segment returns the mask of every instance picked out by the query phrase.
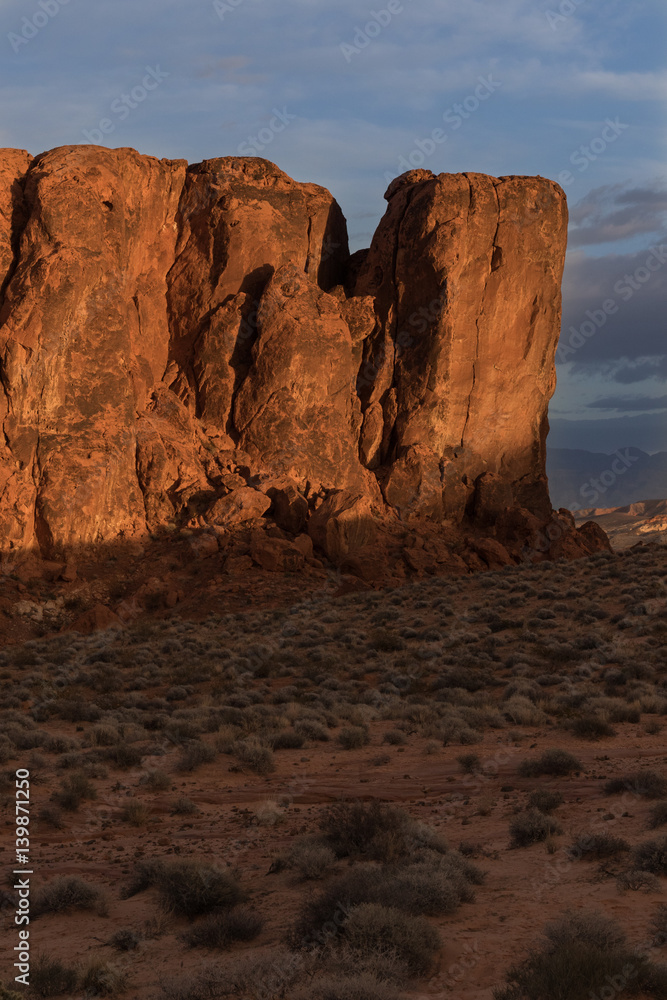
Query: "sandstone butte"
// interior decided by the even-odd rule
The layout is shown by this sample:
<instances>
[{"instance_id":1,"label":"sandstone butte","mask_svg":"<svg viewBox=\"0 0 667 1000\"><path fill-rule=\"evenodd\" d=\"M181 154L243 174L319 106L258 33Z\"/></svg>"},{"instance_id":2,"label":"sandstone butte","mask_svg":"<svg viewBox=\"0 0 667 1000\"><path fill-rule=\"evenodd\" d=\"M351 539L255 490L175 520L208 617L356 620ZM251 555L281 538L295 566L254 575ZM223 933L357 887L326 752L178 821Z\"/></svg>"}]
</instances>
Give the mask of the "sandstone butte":
<instances>
[{"instance_id":1,"label":"sandstone butte","mask_svg":"<svg viewBox=\"0 0 667 1000\"><path fill-rule=\"evenodd\" d=\"M388 205L369 249L349 255L345 217L324 187L295 181L263 158L222 157L195 164L140 155L133 149L65 145L32 158L26 151L0 149L0 556L6 566L28 555L47 560L70 559L88 547L185 529L194 534L202 557L218 550L231 535L245 532L247 547L234 563L240 570L256 563L268 570L298 570L324 557L343 570L371 581L424 572L466 571L530 559L574 557L608 546L605 534L591 522L576 528L569 511L552 511L545 472L548 403L555 386L554 356L559 333L567 212L564 192L547 178L411 171L392 181L385 195Z\"/></svg>"}]
</instances>

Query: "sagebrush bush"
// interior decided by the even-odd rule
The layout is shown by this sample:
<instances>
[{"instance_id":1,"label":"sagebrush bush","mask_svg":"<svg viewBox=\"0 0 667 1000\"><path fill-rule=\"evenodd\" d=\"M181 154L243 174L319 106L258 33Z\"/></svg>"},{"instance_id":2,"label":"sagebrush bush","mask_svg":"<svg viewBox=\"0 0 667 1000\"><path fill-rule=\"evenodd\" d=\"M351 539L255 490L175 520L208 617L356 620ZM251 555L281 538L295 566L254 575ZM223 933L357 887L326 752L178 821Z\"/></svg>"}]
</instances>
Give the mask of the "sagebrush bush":
<instances>
[{"instance_id":1,"label":"sagebrush bush","mask_svg":"<svg viewBox=\"0 0 667 1000\"><path fill-rule=\"evenodd\" d=\"M203 764L211 763L217 757L217 752L214 747L201 741L193 741L185 746L178 761L176 766L178 771L190 773Z\"/></svg>"},{"instance_id":2,"label":"sagebrush bush","mask_svg":"<svg viewBox=\"0 0 667 1000\"><path fill-rule=\"evenodd\" d=\"M113 934L108 943L112 947L118 951L124 952L133 950L137 948L141 940L141 936L136 932L128 928L122 928Z\"/></svg>"},{"instance_id":3,"label":"sagebrush bush","mask_svg":"<svg viewBox=\"0 0 667 1000\"><path fill-rule=\"evenodd\" d=\"M630 846L624 839L607 834L584 834L577 837L568 850L569 855L575 858L596 859L612 857L630 851Z\"/></svg>"},{"instance_id":4,"label":"sagebrush bush","mask_svg":"<svg viewBox=\"0 0 667 1000\"><path fill-rule=\"evenodd\" d=\"M79 988L84 991L85 996L115 996L123 991L126 985L128 976L125 971L101 959L94 959L81 971L79 979Z\"/></svg>"},{"instance_id":5,"label":"sagebrush bush","mask_svg":"<svg viewBox=\"0 0 667 1000\"><path fill-rule=\"evenodd\" d=\"M528 800L528 807L538 809L541 813L549 814L563 804L564 800L562 795L558 792L552 791L548 789L537 789L530 793Z\"/></svg>"},{"instance_id":6,"label":"sagebrush bush","mask_svg":"<svg viewBox=\"0 0 667 1000\"><path fill-rule=\"evenodd\" d=\"M183 935L183 940L191 947L204 947L214 949L227 949L234 943L240 941L251 941L259 935L264 925L264 919L258 913L242 907L238 907L212 914L197 923Z\"/></svg>"},{"instance_id":7,"label":"sagebrush bush","mask_svg":"<svg viewBox=\"0 0 667 1000\"><path fill-rule=\"evenodd\" d=\"M667 799L656 803L651 809L649 815L649 828L654 829L663 826L667 823Z\"/></svg>"},{"instance_id":8,"label":"sagebrush bush","mask_svg":"<svg viewBox=\"0 0 667 1000\"><path fill-rule=\"evenodd\" d=\"M233 876L226 872L196 860L167 861L156 870L156 882L160 904L165 911L192 919L217 908L234 906L243 898L239 884Z\"/></svg>"},{"instance_id":9,"label":"sagebrush bush","mask_svg":"<svg viewBox=\"0 0 667 1000\"><path fill-rule=\"evenodd\" d=\"M611 779L603 786L604 793L608 795L617 794L627 791L649 799L667 797L667 779L657 772L652 770L641 770L626 774L625 776Z\"/></svg>"},{"instance_id":10,"label":"sagebrush bush","mask_svg":"<svg viewBox=\"0 0 667 1000\"><path fill-rule=\"evenodd\" d=\"M534 808L518 814L510 823L511 847L524 847L534 843L546 840L548 836L562 833L562 829L554 818Z\"/></svg>"},{"instance_id":11,"label":"sagebrush bush","mask_svg":"<svg viewBox=\"0 0 667 1000\"><path fill-rule=\"evenodd\" d=\"M566 776L573 772L581 770L581 763L573 754L561 749L550 749L543 752L539 757L521 762L518 772L525 777L537 777L542 775L557 776Z\"/></svg>"},{"instance_id":12,"label":"sagebrush bush","mask_svg":"<svg viewBox=\"0 0 667 1000\"><path fill-rule=\"evenodd\" d=\"M664 966L656 966L629 946L621 929L615 922L596 912L565 913L544 928L545 942L541 947L534 948L523 961L511 967L507 974L508 986L494 989L494 1000L586 1000L593 996L598 997L602 989L614 982L613 994L635 995L644 993L656 997L667 997L667 977Z\"/></svg>"},{"instance_id":13,"label":"sagebrush bush","mask_svg":"<svg viewBox=\"0 0 667 1000\"><path fill-rule=\"evenodd\" d=\"M260 775L271 773L276 769L272 749L253 738L245 740L239 740L233 743L231 752L241 764L250 770Z\"/></svg>"},{"instance_id":14,"label":"sagebrush bush","mask_svg":"<svg viewBox=\"0 0 667 1000\"><path fill-rule=\"evenodd\" d=\"M584 739L596 740L605 737L611 737L616 735L616 731L603 717L593 714L580 716L569 723L569 728L576 737Z\"/></svg>"},{"instance_id":15,"label":"sagebrush bush","mask_svg":"<svg viewBox=\"0 0 667 1000\"><path fill-rule=\"evenodd\" d=\"M85 773L75 773L64 780L59 790L52 795L52 799L61 808L67 811L76 811L84 800L95 800L98 793Z\"/></svg>"},{"instance_id":16,"label":"sagebrush bush","mask_svg":"<svg viewBox=\"0 0 667 1000\"><path fill-rule=\"evenodd\" d=\"M128 803L124 808L121 814L122 821L128 823L133 826L137 827L146 826L150 817L150 811L144 803L135 800Z\"/></svg>"},{"instance_id":17,"label":"sagebrush bush","mask_svg":"<svg viewBox=\"0 0 667 1000\"><path fill-rule=\"evenodd\" d=\"M364 954L393 953L412 975L426 975L431 969L441 946L439 932L423 917L410 915L398 909L373 903L363 903L351 910L343 926L343 932L350 947Z\"/></svg>"},{"instance_id":18,"label":"sagebrush bush","mask_svg":"<svg viewBox=\"0 0 667 1000\"><path fill-rule=\"evenodd\" d=\"M448 847L435 831L415 821L403 809L373 801L369 803L355 802L351 803L343 802L335 803L323 812L320 824L325 840L338 857L365 855L378 861L389 861L408 855L416 846L427 846L444 853Z\"/></svg>"},{"instance_id":19,"label":"sagebrush bush","mask_svg":"<svg viewBox=\"0 0 667 1000\"><path fill-rule=\"evenodd\" d=\"M31 962L30 975L30 992L39 997L47 997L60 996L64 994L73 994L78 984L78 972L76 968L68 965L60 960L47 955L37 953Z\"/></svg>"},{"instance_id":20,"label":"sagebrush bush","mask_svg":"<svg viewBox=\"0 0 667 1000\"><path fill-rule=\"evenodd\" d=\"M31 916L35 918L47 913L64 913L74 909L94 910L101 914L106 913L106 905L105 894L99 886L93 885L77 877L71 876L60 876L35 891L32 899Z\"/></svg>"},{"instance_id":21,"label":"sagebrush bush","mask_svg":"<svg viewBox=\"0 0 667 1000\"><path fill-rule=\"evenodd\" d=\"M646 841L635 846L632 854L634 866L639 870L649 872L656 875L667 875L667 835L660 838Z\"/></svg>"},{"instance_id":22,"label":"sagebrush bush","mask_svg":"<svg viewBox=\"0 0 667 1000\"><path fill-rule=\"evenodd\" d=\"M336 855L330 847L316 841L308 840L297 841L292 847L285 860L285 865L293 874L294 880L299 882L318 879L328 872L336 860Z\"/></svg>"},{"instance_id":23,"label":"sagebrush bush","mask_svg":"<svg viewBox=\"0 0 667 1000\"><path fill-rule=\"evenodd\" d=\"M367 729L359 726L352 726L342 728L337 736L338 741L343 748L347 750L358 749L368 744L370 739Z\"/></svg>"}]
</instances>

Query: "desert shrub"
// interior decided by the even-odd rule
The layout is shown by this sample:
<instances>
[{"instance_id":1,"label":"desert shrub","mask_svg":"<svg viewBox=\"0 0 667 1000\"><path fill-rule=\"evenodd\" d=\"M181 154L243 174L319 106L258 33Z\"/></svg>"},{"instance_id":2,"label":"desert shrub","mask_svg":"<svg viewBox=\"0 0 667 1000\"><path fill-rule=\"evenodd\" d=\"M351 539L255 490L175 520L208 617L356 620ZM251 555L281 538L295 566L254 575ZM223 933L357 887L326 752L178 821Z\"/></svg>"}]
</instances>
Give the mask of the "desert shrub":
<instances>
[{"instance_id":1,"label":"desert shrub","mask_svg":"<svg viewBox=\"0 0 667 1000\"><path fill-rule=\"evenodd\" d=\"M139 748L133 745L125 743L121 743L115 746L107 748L104 752L104 757L122 770L127 770L140 765L144 755Z\"/></svg>"},{"instance_id":2,"label":"desert shrub","mask_svg":"<svg viewBox=\"0 0 667 1000\"><path fill-rule=\"evenodd\" d=\"M193 741L184 748L176 765L177 770L183 772L191 772L203 764L211 763L216 757L217 753L214 747L201 741Z\"/></svg>"},{"instance_id":3,"label":"desert shrub","mask_svg":"<svg viewBox=\"0 0 667 1000\"><path fill-rule=\"evenodd\" d=\"M398 908L413 915L435 916L453 914L460 903L474 899L473 884L479 884L484 875L473 864L454 852L443 856L430 853L426 860L410 864L381 867L371 863L360 864L329 882L319 895L305 899L289 938L293 947L302 947L319 940L325 925L339 924L351 907L366 903Z\"/></svg>"},{"instance_id":4,"label":"desert shrub","mask_svg":"<svg viewBox=\"0 0 667 1000\"><path fill-rule=\"evenodd\" d=\"M303 747L305 741L305 737L294 730L289 729L275 734L271 737L271 744L274 750L289 749L299 749Z\"/></svg>"},{"instance_id":5,"label":"desert shrub","mask_svg":"<svg viewBox=\"0 0 667 1000\"><path fill-rule=\"evenodd\" d=\"M198 806L188 797L184 795L181 795L171 802L171 812L175 815L193 815L199 811Z\"/></svg>"},{"instance_id":6,"label":"desert shrub","mask_svg":"<svg viewBox=\"0 0 667 1000\"><path fill-rule=\"evenodd\" d=\"M569 728L576 737L584 739L596 740L603 737L611 737L616 735L616 731L603 717L593 714L580 716L569 723Z\"/></svg>"},{"instance_id":7,"label":"desert shrub","mask_svg":"<svg viewBox=\"0 0 667 1000\"><path fill-rule=\"evenodd\" d=\"M658 992L662 967L655 966L628 946L624 934L615 922L595 912L585 913L565 913L544 928L546 941L542 947L533 949L525 959L511 968L507 974L508 987L494 989L494 1000L586 1000L589 996L598 995L601 988L610 982L618 983L614 990L636 995L645 992L657 997L667 996L667 992Z\"/></svg>"},{"instance_id":8,"label":"desert shrub","mask_svg":"<svg viewBox=\"0 0 667 1000\"><path fill-rule=\"evenodd\" d=\"M232 745L231 752L241 764L255 773L262 775L275 771L275 766L272 749L255 739L251 739L235 741Z\"/></svg>"},{"instance_id":9,"label":"desert shrub","mask_svg":"<svg viewBox=\"0 0 667 1000\"><path fill-rule=\"evenodd\" d=\"M212 914L196 924L183 935L183 940L191 947L202 947L220 949L229 948L234 942L254 940L260 933L264 924L263 918L257 913L247 909L240 907Z\"/></svg>"},{"instance_id":10,"label":"desert shrub","mask_svg":"<svg viewBox=\"0 0 667 1000\"><path fill-rule=\"evenodd\" d=\"M111 947L118 951L124 952L133 950L137 948L141 939L140 935L136 932L128 928L123 928L114 933L108 942Z\"/></svg>"},{"instance_id":11,"label":"desert shrub","mask_svg":"<svg viewBox=\"0 0 667 1000\"><path fill-rule=\"evenodd\" d=\"M560 749L550 749L543 752L539 757L521 762L518 772L524 777L537 777L542 775L557 776L564 776L581 769L581 765L578 759L567 751Z\"/></svg>"},{"instance_id":12,"label":"desert shrub","mask_svg":"<svg viewBox=\"0 0 667 1000\"><path fill-rule=\"evenodd\" d=\"M611 779L604 784L603 790L606 795L617 794L627 791L648 798L661 798L667 796L667 779L653 770L643 770L629 773L622 777Z\"/></svg>"},{"instance_id":13,"label":"desert shrub","mask_svg":"<svg viewBox=\"0 0 667 1000\"><path fill-rule=\"evenodd\" d=\"M661 886L659 878L654 874L635 868L624 871L616 877L616 884L619 892L623 892L627 890L634 891L652 892L660 890Z\"/></svg>"},{"instance_id":14,"label":"desert shrub","mask_svg":"<svg viewBox=\"0 0 667 1000\"><path fill-rule=\"evenodd\" d=\"M99 959L94 959L81 971L79 986L86 996L114 996L123 991L127 981L127 973L111 964Z\"/></svg>"},{"instance_id":15,"label":"desert shrub","mask_svg":"<svg viewBox=\"0 0 667 1000\"><path fill-rule=\"evenodd\" d=\"M39 821L47 824L58 830L63 828L64 824L61 810L56 807L51 807L47 806L40 810L37 817Z\"/></svg>"},{"instance_id":16,"label":"desert shrub","mask_svg":"<svg viewBox=\"0 0 667 1000\"><path fill-rule=\"evenodd\" d=\"M97 886L92 885L77 877L62 876L55 879L38 889L33 895L31 916L36 917L49 913L63 913L74 909L95 910L99 913L105 913L105 899L103 891Z\"/></svg>"},{"instance_id":17,"label":"desert shrub","mask_svg":"<svg viewBox=\"0 0 667 1000\"><path fill-rule=\"evenodd\" d=\"M511 837L511 848L524 847L536 842L544 841L550 835L562 833L562 828L553 818L534 808L518 814L511 822L509 829Z\"/></svg>"},{"instance_id":18,"label":"desert shrub","mask_svg":"<svg viewBox=\"0 0 667 1000\"><path fill-rule=\"evenodd\" d=\"M394 983L385 979L380 979L370 971L363 971L359 973L346 975L332 971L315 976L307 985L297 989L292 995L293 1000L401 1000L403 993Z\"/></svg>"},{"instance_id":19,"label":"desert shrub","mask_svg":"<svg viewBox=\"0 0 667 1000\"><path fill-rule=\"evenodd\" d=\"M341 729L337 737L338 741L343 748L347 750L358 749L368 744L370 739L367 729L360 726L349 726Z\"/></svg>"},{"instance_id":20,"label":"desert shrub","mask_svg":"<svg viewBox=\"0 0 667 1000\"><path fill-rule=\"evenodd\" d=\"M568 854L574 858L595 859L608 858L629 851L630 845L623 839L603 833L601 834L582 834L577 837L568 850Z\"/></svg>"},{"instance_id":21,"label":"desert shrub","mask_svg":"<svg viewBox=\"0 0 667 1000\"><path fill-rule=\"evenodd\" d=\"M435 831L415 821L402 809L374 801L369 803L355 802L351 803L343 802L335 803L324 811L320 824L325 840L338 857L365 855L375 860L388 861L403 857L420 845L444 853L448 847Z\"/></svg>"},{"instance_id":22,"label":"desert shrub","mask_svg":"<svg viewBox=\"0 0 667 1000\"><path fill-rule=\"evenodd\" d=\"M406 745L407 740L406 734L397 729L391 729L393 730L386 731L383 736L382 742L394 746Z\"/></svg>"},{"instance_id":23,"label":"desert shrub","mask_svg":"<svg viewBox=\"0 0 667 1000\"><path fill-rule=\"evenodd\" d=\"M316 720L306 719L295 721L294 728L295 732L305 737L305 738L324 742L330 739L329 734L324 726Z\"/></svg>"},{"instance_id":24,"label":"desert shrub","mask_svg":"<svg viewBox=\"0 0 667 1000\"><path fill-rule=\"evenodd\" d=\"M633 861L634 865L637 869L659 875L667 874L667 835L657 839L645 841L635 846L633 850Z\"/></svg>"},{"instance_id":25,"label":"desert shrub","mask_svg":"<svg viewBox=\"0 0 667 1000\"><path fill-rule=\"evenodd\" d=\"M154 769L149 771L140 779L140 783L148 786L151 790L158 791L165 791L171 787L172 779L168 773L160 769Z\"/></svg>"},{"instance_id":26,"label":"desert shrub","mask_svg":"<svg viewBox=\"0 0 667 1000\"><path fill-rule=\"evenodd\" d=\"M161 983L161 1000L218 1000L229 997L235 1000L276 1000L280 997L291 997L294 985L302 974L302 967L294 961L294 955L284 950L276 950L238 959L233 963L222 965L213 964L206 966L195 974L191 972L182 979L169 978ZM277 983L275 991L267 992L266 983Z\"/></svg>"},{"instance_id":27,"label":"desert shrub","mask_svg":"<svg viewBox=\"0 0 667 1000\"><path fill-rule=\"evenodd\" d=\"M659 904L650 922L650 929L653 934L662 939L661 942L654 943L654 946L664 945L667 941L667 904Z\"/></svg>"},{"instance_id":28,"label":"desert shrub","mask_svg":"<svg viewBox=\"0 0 667 1000\"><path fill-rule=\"evenodd\" d=\"M294 879L299 882L321 878L329 870L336 860L336 856L333 850L327 846L312 840L302 840L295 843L285 860L285 866L293 872Z\"/></svg>"},{"instance_id":29,"label":"desert shrub","mask_svg":"<svg viewBox=\"0 0 667 1000\"><path fill-rule=\"evenodd\" d=\"M352 909L344 925L345 937L351 948L365 954L374 954L388 951L394 953L412 975L426 975L432 967L441 945L439 933L424 917L410 915L398 909L371 903L364 903Z\"/></svg>"},{"instance_id":30,"label":"desert shrub","mask_svg":"<svg viewBox=\"0 0 667 1000\"><path fill-rule=\"evenodd\" d=\"M71 775L63 781L60 790L52 794L52 800L65 811L76 811L84 800L93 800L97 797L97 793L89 778L83 773L79 772Z\"/></svg>"},{"instance_id":31,"label":"desert shrub","mask_svg":"<svg viewBox=\"0 0 667 1000\"><path fill-rule=\"evenodd\" d=\"M76 990L78 979L78 974L75 968L67 965L58 959L45 955L37 954L31 963L30 976L30 989L33 994L39 997L46 997L59 996L65 994L71 994Z\"/></svg>"},{"instance_id":32,"label":"desert shrub","mask_svg":"<svg viewBox=\"0 0 667 1000\"><path fill-rule=\"evenodd\" d=\"M475 753L460 754L456 758L463 772L471 774L481 771L481 761L479 755Z\"/></svg>"},{"instance_id":33,"label":"desert shrub","mask_svg":"<svg viewBox=\"0 0 667 1000\"><path fill-rule=\"evenodd\" d=\"M195 860L163 862L156 870L154 882L157 886L160 903L163 909L178 916L193 918L218 908L235 906L242 898L241 889L233 876L216 868Z\"/></svg>"},{"instance_id":34,"label":"desert shrub","mask_svg":"<svg viewBox=\"0 0 667 1000\"><path fill-rule=\"evenodd\" d=\"M145 826L150 818L150 811L147 806L143 803L135 800L128 803L124 808L121 814L122 821L128 823L133 826L138 827Z\"/></svg>"},{"instance_id":35,"label":"desert shrub","mask_svg":"<svg viewBox=\"0 0 667 1000\"><path fill-rule=\"evenodd\" d=\"M667 799L656 803L651 809L649 815L649 828L654 829L663 826L667 823Z\"/></svg>"},{"instance_id":36,"label":"desert shrub","mask_svg":"<svg viewBox=\"0 0 667 1000\"><path fill-rule=\"evenodd\" d=\"M563 796L558 792L552 791L548 789L537 789L530 793L528 800L528 804L529 808L536 809L545 814L549 814L564 803Z\"/></svg>"}]
</instances>

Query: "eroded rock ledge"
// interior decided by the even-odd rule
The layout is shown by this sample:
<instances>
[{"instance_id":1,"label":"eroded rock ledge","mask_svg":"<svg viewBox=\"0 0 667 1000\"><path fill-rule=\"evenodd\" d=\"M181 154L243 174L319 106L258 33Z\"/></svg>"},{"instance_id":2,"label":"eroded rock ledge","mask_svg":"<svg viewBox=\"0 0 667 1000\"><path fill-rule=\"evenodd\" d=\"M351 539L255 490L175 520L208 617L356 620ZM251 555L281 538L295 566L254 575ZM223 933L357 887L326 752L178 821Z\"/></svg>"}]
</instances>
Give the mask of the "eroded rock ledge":
<instances>
[{"instance_id":1,"label":"eroded rock ledge","mask_svg":"<svg viewBox=\"0 0 667 1000\"><path fill-rule=\"evenodd\" d=\"M267 569L298 569L317 552L362 574L398 571L383 558L388 538L404 540L402 568L417 572L584 553L608 545L602 532L551 510L545 473L546 410L555 385L554 355L560 327L560 288L566 240L567 209L563 191L549 179L410 171L392 183L386 194L388 207L369 249L349 256L345 219L325 188L295 182L269 161L226 156L196 164L143 156L132 150L70 145L32 157L23 151L0 149L0 553L6 562L29 552L50 560L65 558L77 548L182 529L203 534L210 550L238 529L249 533L247 558Z\"/></svg>"}]
</instances>

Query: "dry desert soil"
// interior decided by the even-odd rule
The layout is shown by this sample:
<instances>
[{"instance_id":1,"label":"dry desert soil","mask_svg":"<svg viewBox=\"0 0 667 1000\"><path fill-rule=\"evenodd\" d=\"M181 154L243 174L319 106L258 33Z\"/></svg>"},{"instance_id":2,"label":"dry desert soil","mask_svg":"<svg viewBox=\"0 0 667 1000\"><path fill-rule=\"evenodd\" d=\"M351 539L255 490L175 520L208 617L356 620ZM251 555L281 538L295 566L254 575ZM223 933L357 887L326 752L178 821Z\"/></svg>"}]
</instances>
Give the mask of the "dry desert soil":
<instances>
[{"instance_id":1,"label":"dry desert soil","mask_svg":"<svg viewBox=\"0 0 667 1000\"><path fill-rule=\"evenodd\" d=\"M269 579L244 608L244 595L209 590L198 611L182 602L166 613L92 632L10 633L0 652L0 752L3 813L1 911L3 938L0 996L105 996L165 1000L273 1000L380 1000L455 997L461 1000L572 1000L620 996L667 997L667 656L667 547L652 543L572 561L513 567L456 578L435 577L380 591L346 593ZM30 988L14 983L14 945L18 945L15 830L16 771L30 780Z\"/></svg>"}]
</instances>

